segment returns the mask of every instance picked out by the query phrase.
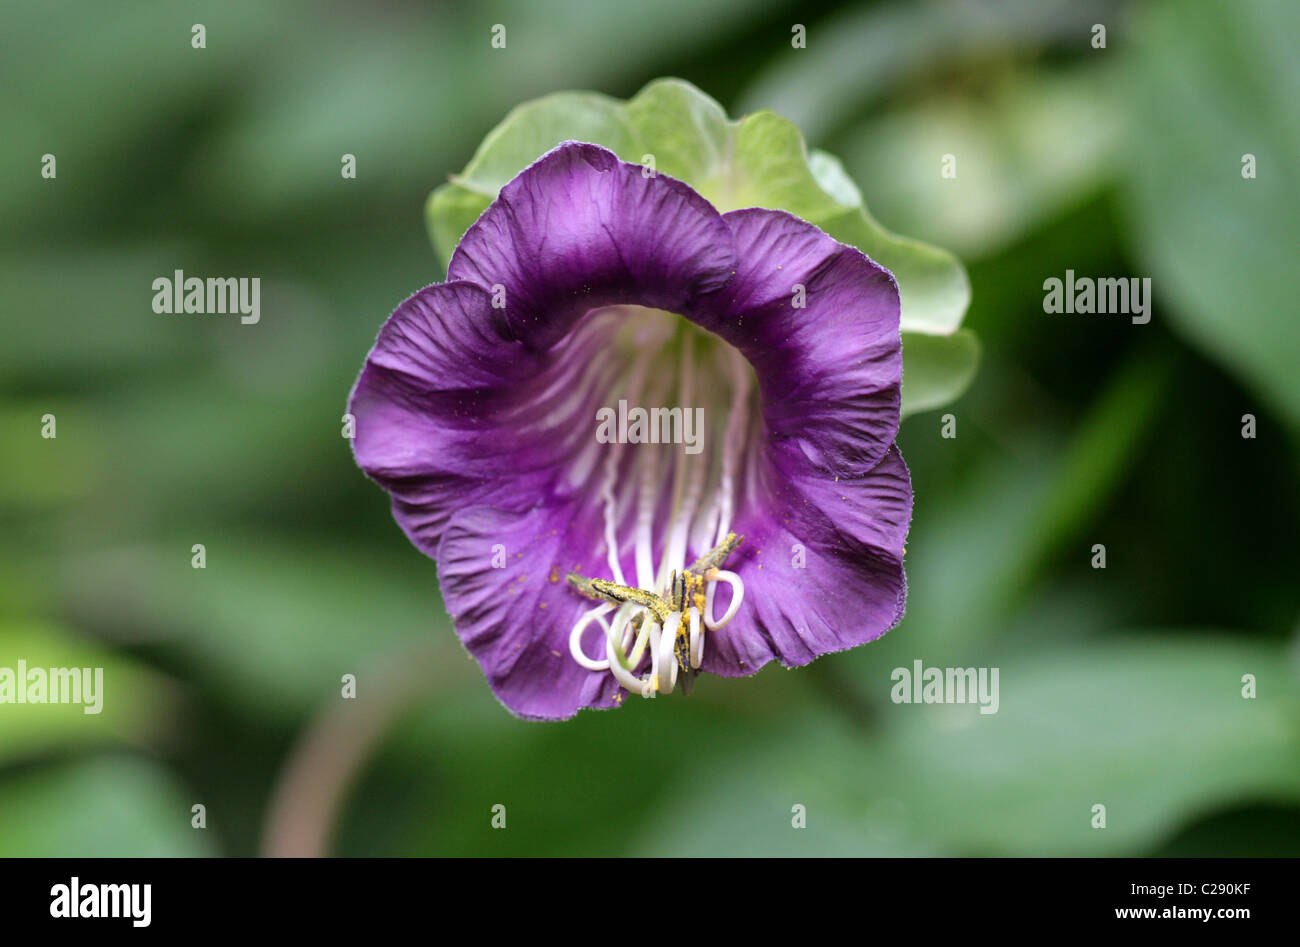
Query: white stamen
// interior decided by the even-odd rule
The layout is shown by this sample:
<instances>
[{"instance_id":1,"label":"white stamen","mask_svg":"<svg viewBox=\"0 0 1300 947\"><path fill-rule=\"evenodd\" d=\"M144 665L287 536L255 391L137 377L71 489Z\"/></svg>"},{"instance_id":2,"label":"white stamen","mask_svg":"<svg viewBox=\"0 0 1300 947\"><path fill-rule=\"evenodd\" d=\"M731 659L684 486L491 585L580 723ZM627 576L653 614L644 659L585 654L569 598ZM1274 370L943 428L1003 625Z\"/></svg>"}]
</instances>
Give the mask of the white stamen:
<instances>
[{"instance_id":1,"label":"white stamen","mask_svg":"<svg viewBox=\"0 0 1300 947\"><path fill-rule=\"evenodd\" d=\"M702 663L704 640L704 631L701 626L701 618L699 610L692 606L689 610L690 661L692 668L698 669Z\"/></svg>"},{"instance_id":2,"label":"white stamen","mask_svg":"<svg viewBox=\"0 0 1300 947\"><path fill-rule=\"evenodd\" d=\"M704 621L707 628L712 631L719 630L731 621L738 612L744 596L744 584L740 576L733 572L714 568L706 572L704 577L711 582L707 588ZM716 580L725 582L731 587L732 593L728 607L721 619L712 619L714 593L716 586Z\"/></svg>"},{"instance_id":3,"label":"white stamen","mask_svg":"<svg viewBox=\"0 0 1300 947\"><path fill-rule=\"evenodd\" d=\"M659 691L663 693L671 693L675 687L678 675L679 666L675 654L675 644L683 613L679 611L673 611L660 637L658 658L655 666Z\"/></svg>"},{"instance_id":4,"label":"white stamen","mask_svg":"<svg viewBox=\"0 0 1300 947\"><path fill-rule=\"evenodd\" d=\"M654 572L652 535L657 494L655 474L657 470L657 456L655 451L644 449L641 453L641 476L634 536L635 562L638 586L648 589L657 588Z\"/></svg>"},{"instance_id":5,"label":"white stamen","mask_svg":"<svg viewBox=\"0 0 1300 947\"><path fill-rule=\"evenodd\" d=\"M597 621L604 629L607 639L611 628L603 616L608 612L613 609L613 605L605 604L586 611L574 626L570 634L569 645L570 652L575 661L588 670L597 671L609 670L610 665L607 659L598 660L589 658L583 650L581 640L583 633L592 621Z\"/></svg>"},{"instance_id":6,"label":"white stamen","mask_svg":"<svg viewBox=\"0 0 1300 947\"><path fill-rule=\"evenodd\" d=\"M626 585L621 566L615 525L618 521L616 501L613 492L619 464L625 445L619 443L611 445L605 468L605 477L601 491L603 505L605 530L604 535L607 548L607 559L614 581L621 585ZM646 350L637 360L632 370L626 397L633 399L639 396L647 374L652 353Z\"/></svg>"},{"instance_id":7,"label":"white stamen","mask_svg":"<svg viewBox=\"0 0 1300 947\"><path fill-rule=\"evenodd\" d=\"M633 605L630 614L640 613L642 617L640 628L631 651L627 653L626 667L630 670L636 667L643 655L648 644L651 622L648 620L650 613L638 606Z\"/></svg>"},{"instance_id":8,"label":"white stamen","mask_svg":"<svg viewBox=\"0 0 1300 947\"><path fill-rule=\"evenodd\" d=\"M749 371L744 359L738 351L730 348L732 376L735 385L723 448L723 462L719 493L720 498L718 527L714 541L715 545L723 541L730 529L733 509L734 475L743 431L746 425L749 390Z\"/></svg>"},{"instance_id":9,"label":"white stamen","mask_svg":"<svg viewBox=\"0 0 1300 947\"><path fill-rule=\"evenodd\" d=\"M666 588L674 568L680 572L685 561L689 528L695 513L708 465L701 463L688 463L689 457L683 450L675 451L673 496L669 519L671 525L656 578L656 588ZM683 340L680 373L679 399L684 411L689 411L694 399L694 378L693 339L689 335Z\"/></svg>"},{"instance_id":10,"label":"white stamen","mask_svg":"<svg viewBox=\"0 0 1300 947\"><path fill-rule=\"evenodd\" d=\"M652 696L651 687L652 683L649 677L643 679L636 676L631 672L623 668L616 655L614 643L607 638L606 642L608 655L609 669L619 684L634 693L639 693L643 698Z\"/></svg>"}]
</instances>

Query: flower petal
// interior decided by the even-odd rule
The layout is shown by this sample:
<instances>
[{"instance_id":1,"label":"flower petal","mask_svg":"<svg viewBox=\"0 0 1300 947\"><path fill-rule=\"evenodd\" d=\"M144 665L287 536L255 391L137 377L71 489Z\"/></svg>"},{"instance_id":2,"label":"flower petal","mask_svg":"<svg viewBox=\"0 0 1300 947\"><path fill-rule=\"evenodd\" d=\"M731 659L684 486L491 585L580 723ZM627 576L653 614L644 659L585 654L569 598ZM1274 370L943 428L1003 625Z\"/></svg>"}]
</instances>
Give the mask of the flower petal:
<instances>
[{"instance_id":1,"label":"flower petal","mask_svg":"<svg viewBox=\"0 0 1300 947\"><path fill-rule=\"evenodd\" d=\"M493 421L496 414L512 397L512 386L535 358L507 338L501 312L492 308L488 292L470 283L455 282L426 287L401 304L382 328L350 397L349 412L357 419L353 447L358 466L392 494L395 517L416 546L432 557L448 516L466 503L500 496L508 480L510 491L524 491L540 488L550 473L542 460L526 456L533 444L521 442L512 429Z\"/></svg>"},{"instance_id":2,"label":"flower petal","mask_svg":"<svg viewBox=\"0 0 1300 947\"><path fill-rule=\"evenodd\" d=\"M710 635L702 669L725 676L749 676L773 658L788 667L806 664L821 655L854 647L878 638L901 620L907 595L902 552L912 510L911 478L896 446L868 473L856 478L834 480L809 465L786 473L763 500L753 500L737 515L736 528L747 536L730 569L742 572L746 586L744 605L731 624Z\"/></svg>"},{"instance_id":3,"label":"flower petal","mask_svg":"<svg viewBox=\"0 0 1300 947\"><path fill-rule=\"evenodd\" d=\"M857 476L873 468L896 438L900 418L901 382L900 300L896 282L891 273L852 247L841 244L812 225L781 211L749 209L723 215L734 234L739 262L735 276L720 294L722 304L697 320L739 349L754 366L761 385L764 418L773 449L796 451L835 474Z\"/></svg>"},{"instance_id":4,"label":"flower petal","mask_svg":"<svg viewBox=\"0 0 1300 947\"><path fill-rule=\"evenodd\" d=\"M550 720L569 718L582 708L613 708L621 699L618 683L607 673L594 673L579 666L569 654L569 631L582 612L596 604L577 596L564 580L570 568L589 574L600 565L596 560L585 560L571 549L597 550L599 524L581 520L581 509L568 506L538 508L522 516L484 506L471 507L453 516L444 534L437 557L439 582L446 605L464 645L480 664L497 698L516 715L529 719ZM599 624L592 624L584 637L585 652L597 659L604 656L604 636Z\"/></svg>"},{"instance_id":5,"label":"flower petal","mask_svg":"<svg viewBox=\"0 0 1300 947\"><path fill-rule=\"evenodd\" d=\"M498 198L466 233L451 260L448 277L504 289L506 319L514 338L533 349L547 348L566 333L576 320L592 309L615 304L633 304L687 314L695 308L697 298L724 285L737 263L730 229L709 203L684 183L620 161L612 152L595 145L567 141L542 157L503 188Z\"/></svg>"}]
</instances>

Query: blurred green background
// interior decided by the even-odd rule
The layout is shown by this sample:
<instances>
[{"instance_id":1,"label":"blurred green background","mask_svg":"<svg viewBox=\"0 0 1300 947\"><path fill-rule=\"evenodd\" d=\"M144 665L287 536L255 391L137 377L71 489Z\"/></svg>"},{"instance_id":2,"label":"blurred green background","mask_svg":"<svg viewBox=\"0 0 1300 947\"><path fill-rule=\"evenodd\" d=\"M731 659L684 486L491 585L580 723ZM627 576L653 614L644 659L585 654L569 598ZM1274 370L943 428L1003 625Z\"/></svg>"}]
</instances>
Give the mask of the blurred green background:
<instances>
[{"instance_id":1,"label":"blurred green background","mask_svg":"<svg viewBox=\"0 0 1300 947\"><path fill-rule=\"evenodd\" d=\"M1086 4L1053 0L855 4L782 0L611 2L19 2L0 10L0 445L0 662L106 667L106 711L0 705L0 855L501 854L1293 855L1300 852L1300 489L1300 328L1291 286L1298 240L1297 5L1276 0ZM770 667L751 680L701 679L693 697L640 701L561 724L520 723L499 706L448 626L431 563L409 546L339 435L346 395L384 316L407 294L440 277L422 220L424 201L515 103L573 87L626 97L660 74L690 79L736 114L769 106L802 125L811 143L840 155L882 224L958 252L968 265L984 361L973 388L952 407L908 418L900 437L916 486L907 619L881 641L792 672ZM261 276L263 321L153 314L151 280L180 268L193 275ZM1001 711L889 703L890 670L919 658L927 664L1000 667ZM1121 316L1044 315L1042 282L1071 268L1080 275L1152 277L1155 315L1142 327ZM357 700L339 699L341 675L358 675ZM942 154L957 155L957 180L939 178ZM342 154L357 155L357 180L340 178ZM42 414L57 415L57 439L40 438ZM940 415L952 411L959 436L940 438ZM206 544L207 569L190 568L192 544ZM207 49L190 48L193 23L207 27ZM807 806L807 829L791 829L792 805ZM1258 698L1242 699L1242 674L1257 676ZM40 177L43 154L57 156L57 179ZM791 49L794 23L807 26L807 49ZM1094 543L1107 546L1107 569L1090 567ZM192 805L206 806L207 829L191 828ZM489 826L496 804L507 806L507 829ZM1091 46L1094 23L1107 25L1106 49ZM1257 438L1242 439L1243 414L1257 417ZM496 23L507 26L506 50L489 44ZM1241 177L1244 153L1256 155L1257 178ZM1107 806L1107 828L1091 828L1096 803Z\"/></svg>"}]
</instances>

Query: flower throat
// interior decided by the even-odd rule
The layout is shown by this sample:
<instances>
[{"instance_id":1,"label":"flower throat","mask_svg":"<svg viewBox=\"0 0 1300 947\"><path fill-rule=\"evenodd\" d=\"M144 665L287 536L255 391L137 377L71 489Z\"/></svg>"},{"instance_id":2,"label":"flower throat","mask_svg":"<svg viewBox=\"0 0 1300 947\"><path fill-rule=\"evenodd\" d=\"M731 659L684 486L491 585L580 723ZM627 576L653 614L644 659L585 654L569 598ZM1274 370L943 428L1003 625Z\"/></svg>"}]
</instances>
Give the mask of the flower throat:
<instances>
[{"instance_id":1,"label":"flower throat","mask_svg":"<svg viewBox=\"0 0 1300 947\"><path fill-rule=\"evenodd\" d=\"M596 433L579 465L599 479L607 575L590 577L571 571L566 578L575 592L600 604L581 613L570 632L570 655L579 665L594 672L609 672L625 688L646 698L674 691L680 680L685 691L703 663L707 633L722 630L739 613L745 585L737 573L722 568L744 539L730 529L745 471L745 457L756 435L755 391L751 366L732 346L674 314L637 307L613 307L592 312L568 339L578 351L592 351L583 336L602 335L600 348L617 366L596 416ZM593 659L583 647L583 635L594 622L603 632L604 646ZM730 586L730 599L722 616L714 617L717 583ZM634 564L635 580L625 577L620 552L629 545ZM643 409L641 403L663 405L671 401L678 407ZM620 533L631 542L620 545Z\"/></svg>"}]
</instances>

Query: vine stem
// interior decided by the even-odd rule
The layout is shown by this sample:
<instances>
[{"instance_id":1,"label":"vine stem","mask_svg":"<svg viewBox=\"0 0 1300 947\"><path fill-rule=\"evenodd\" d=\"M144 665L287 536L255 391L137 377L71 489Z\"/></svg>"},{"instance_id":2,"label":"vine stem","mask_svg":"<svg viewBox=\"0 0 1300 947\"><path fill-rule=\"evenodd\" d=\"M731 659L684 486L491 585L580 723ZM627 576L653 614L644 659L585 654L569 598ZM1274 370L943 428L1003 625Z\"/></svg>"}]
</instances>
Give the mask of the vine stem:
<instances>
[{"instance_id":1,"label":"vine stem","mask_svg":"<svg viewBox=\"0 0 1300 947\"><path fill-rule=\"evenodd\" d=\"M435 647L430 641L422 640L387 656L374 670L358 675L356 699L333 698L321 709L292 750L277 779L265 819L260 855L266 857L326 857L329 853L339 817L361 771L382 738L402 712L429 693L430 682L436 674Z\"/></svg>"}]
</instances>

